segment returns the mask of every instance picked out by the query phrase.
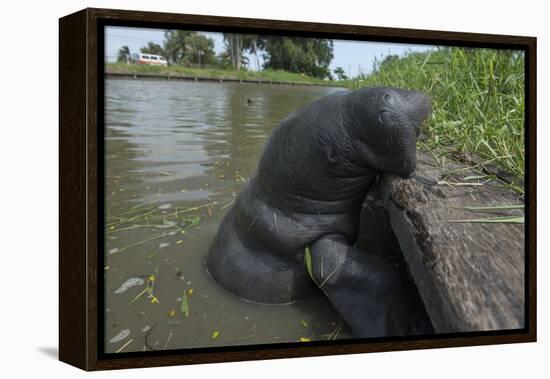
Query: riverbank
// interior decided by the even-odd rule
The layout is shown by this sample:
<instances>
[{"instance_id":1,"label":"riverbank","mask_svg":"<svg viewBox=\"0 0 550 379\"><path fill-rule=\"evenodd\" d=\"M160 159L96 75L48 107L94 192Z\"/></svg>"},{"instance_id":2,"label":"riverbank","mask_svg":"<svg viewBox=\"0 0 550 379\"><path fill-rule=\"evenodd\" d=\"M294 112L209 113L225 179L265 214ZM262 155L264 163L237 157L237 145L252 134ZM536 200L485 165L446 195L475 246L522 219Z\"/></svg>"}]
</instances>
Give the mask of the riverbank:
<instances>
[{"instance_id":1,"label":"riverbank","mask_svg":"<svg viewBox=\"0 0 550 379\"><path fill-rule=\"evenodd\" d=\"M278 70L245 71L205 68L198 69L179 66L154 66L116 63L116 64L106 64L106 76L114 78L131 79L176 80L220 82L233 82L263 84L294 85L324 86L333 87L343 87L340 82L323 80L305 75Z\"/></svg>"}]
</instances>

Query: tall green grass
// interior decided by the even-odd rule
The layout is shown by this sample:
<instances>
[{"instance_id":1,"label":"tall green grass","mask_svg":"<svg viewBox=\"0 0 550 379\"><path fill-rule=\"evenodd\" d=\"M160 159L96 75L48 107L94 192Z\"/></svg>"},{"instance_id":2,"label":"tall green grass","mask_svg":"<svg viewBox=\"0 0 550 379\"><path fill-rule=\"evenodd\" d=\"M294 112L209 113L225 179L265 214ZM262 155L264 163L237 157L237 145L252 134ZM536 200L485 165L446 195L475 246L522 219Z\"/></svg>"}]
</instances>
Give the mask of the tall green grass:
<instances>
[{"instance_id":1,"label":"tall green grass","mask_svg":"<svg viewBox=\"0 0 550 379\"><path fill-rule=\"evenodd\" d=\"M518 178L523 178L525 157L524 144L524 61L523 52L506 50L445 47L421 53L410 52L403 57L386 60L384 63L376 62L372 73L362 79L351 80L346 84L352 88L376 85L397 87L422 91L432 98L432 116L426 121L424 129L427 138L418 148L428 148L439 154L451 153L466 156L474 154L485 160L492 160L504 170L513 174Z\"/></svg>"}]
</instances>

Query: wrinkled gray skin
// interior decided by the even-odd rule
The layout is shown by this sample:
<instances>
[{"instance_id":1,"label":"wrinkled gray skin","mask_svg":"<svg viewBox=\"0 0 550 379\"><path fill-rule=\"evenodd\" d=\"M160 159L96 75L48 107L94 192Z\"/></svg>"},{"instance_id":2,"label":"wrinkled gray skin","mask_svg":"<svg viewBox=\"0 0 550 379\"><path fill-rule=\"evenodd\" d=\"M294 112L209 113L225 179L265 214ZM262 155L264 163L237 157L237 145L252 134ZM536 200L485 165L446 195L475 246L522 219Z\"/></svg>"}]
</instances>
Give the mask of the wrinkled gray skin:
<instances>
[{"instance_id":1,"label":"wrinkled gray skin","mask_svg":"<svg viewBox=\"0 0 550 379\"><path fill-rule=\"evenodd\" d=\"M423 313L419 320L407 320L407 314L415 315L417 310L407 308L407 285L392 266L382 260L353 247L357 238L360 210L368 189L379 173L386 172L409 178L416 166L416 141L422 123L430 112L430 99L421 93L391 88L372 87L350 92L339 92L321 99L288 116L275 128L263 152L256 175L248 183L222 221L217 235L210 248L207 264L209 274L231 292L245 299L262 303L277 304L288 303L305 298L318 289L303 265L305 247L310 246L315 277L318 285L326 280L329 273L334 272L321 288L358 337L430 333L432 328Z\"/></svg>"}]
</instances>

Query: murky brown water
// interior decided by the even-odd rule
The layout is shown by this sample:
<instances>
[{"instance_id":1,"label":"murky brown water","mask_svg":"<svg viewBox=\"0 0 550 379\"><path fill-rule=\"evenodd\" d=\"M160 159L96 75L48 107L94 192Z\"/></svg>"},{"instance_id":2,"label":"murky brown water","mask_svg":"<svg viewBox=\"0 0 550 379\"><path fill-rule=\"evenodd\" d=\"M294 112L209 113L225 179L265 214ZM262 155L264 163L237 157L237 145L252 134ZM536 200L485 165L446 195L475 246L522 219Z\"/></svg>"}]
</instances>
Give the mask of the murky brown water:
<instances>
[{"instance_id":1,"label":"murky brown water","mask_svg":"<svg viewBox=\"0 0 550 379\"><path fill-rule=\"evenodd\" d=\"M254 171L265 141L271 130L284 116L306 104L337 90L333 88L312 87L264 86L248 84L218 84L181 82L106 80L106 110L105 269L105 351L109 352L291 342L350 337L349 331L322 295L294 305L261 305L247 302L229 293L206 275L204 261L211 241L225 212Z\"/></svg>"}]
</instances>

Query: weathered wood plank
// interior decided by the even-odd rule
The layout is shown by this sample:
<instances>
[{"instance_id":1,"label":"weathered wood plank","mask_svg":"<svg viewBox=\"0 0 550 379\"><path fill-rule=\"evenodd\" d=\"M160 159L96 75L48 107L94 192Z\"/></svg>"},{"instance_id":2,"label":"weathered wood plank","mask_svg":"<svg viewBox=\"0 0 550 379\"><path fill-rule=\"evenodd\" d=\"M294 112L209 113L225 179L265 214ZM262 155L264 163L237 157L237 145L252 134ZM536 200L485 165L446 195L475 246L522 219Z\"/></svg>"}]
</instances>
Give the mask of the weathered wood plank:
<instances>
[{"instance_id":1,"label":"weathered wood plank","mask_svg":"<svg viewBox=\"0 0 550 379\"><path fill-rule=\"evenodd\" d=\"M380 189L385 206L388 210L392 227L435 329L439 333L523 328L525 311L524 293L525 251L524 224L482 223L457 223L452 220L474 219L512 215L523 216L523 210L509 210L481 212L471 212L463 207L508 205L523 204L521 196L496 182L476 186L466 185L451 185L443 183L484 181L483 179L465 180L466 176L479 175L467 169L456 172L456 176L442 180L442 173L461 168L456 163L448 163L443 167L425 154L419 153L418 168L411 179L402 179L390 175L381 177Z\"/></svg>"}]
</instances>

